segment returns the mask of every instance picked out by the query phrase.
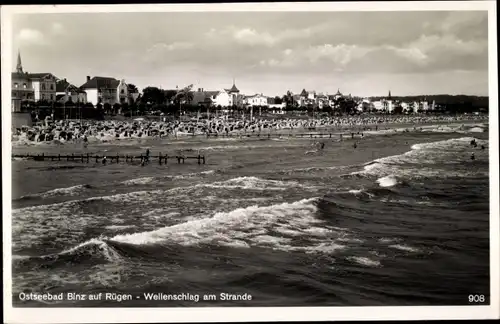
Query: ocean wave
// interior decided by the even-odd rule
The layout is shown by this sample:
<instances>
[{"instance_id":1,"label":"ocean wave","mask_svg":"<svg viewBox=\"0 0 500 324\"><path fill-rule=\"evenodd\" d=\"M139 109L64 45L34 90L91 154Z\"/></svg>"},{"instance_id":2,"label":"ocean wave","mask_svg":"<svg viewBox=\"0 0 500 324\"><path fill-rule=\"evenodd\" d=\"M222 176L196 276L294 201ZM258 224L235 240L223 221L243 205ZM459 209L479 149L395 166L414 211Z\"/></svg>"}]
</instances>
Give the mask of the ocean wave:
<instances>
[{"instance_id":1,"label":"ocean wave","mask_svg":"<svg viewBox=\"0 0 500 324\"><path fill-rule=\"evenodd\" d=\"M484 145L489 142L486 140L480 140L473 137L463 137L446 140L426 143L421 143L412 145L411 150L402 154L384 157L369 162L363 165L363 170L352 172L345 176L368 176L372 175L382 177L386 177L392 175L398 177L412 178L425 177L466 177L477 174L477 170L447 170L444 172L436 165L449 165L451 164L460 165L469 160L470 148L470 141L475 140L478 145ZM477 158L485 159L478 152ZM483 154L486 158L488 156Z\"/></svg>"},{"instance_id":2,"label":"ocean wave","mask_svg":"<svg viewBox=\"0 0 500 324\"><path fill-rule=\"evenodd\" d=\"M201 186L212 188L234 189L261 190L274 190L283 191L288 189L292 187L302 187L304 186L295 181L286 181L272 180L264 179L252 176L245 176L243 177L239 177L220 182L216 182L209 184L201 184Z\"/></svg>"},{"instance_id":3,"label":"ocean wave","mask_svg":"<svg viewBox=\"0 0 500 324\"><path fill-rule=\"evenodd\" d=\"M401 244L393 244L395 245L391 245L388 247L400 250L407 252L418 252L420 251L416 248Z\"/></svg>"},{"instance_id":4,"label":"ocean wave","mask_svg":"<svg viewBox=\"0 0 500 324\"><path fill-rule=\"evenodd\" d=\"M316 211L316 207L313 203L318 198L312 198L290 203L285 203L264 207L260 207L256 205L245 208L239 208L229 212L223 212L217 213L211 217L194 220L160 229L156 231L115 236L110 240L120 242L141 245L155 244L165 242L175 243L183 245L190 245L202 243L209 243L218 239L231 239L231 234L235 234L240 230L250 230L256 227L260 228L264 226L273 224L279 218L283 218L295 216L305 212L306 216Z\"/></svg>"},{"instance_id":5,"label":"ocean wave","mask_svg":"<svg viewBox=\"0 0 500 324\"><path fill-rule=\"evenodd\" d=\"M22 200L28 200L34 198L48 198L58 196L74 196L79 195L83 192L95 188L88 184L77 185L68 187L60 188L53 189L45 192L34 194L26 195L14 200Z\"/></svg>"},{"instance_id":6,"label":"ocean wave","mask_svg":"<svg viewBox=\"0 0 500 324\"><path fill-rule=\"evenodd\" d=\"M123 259L119 252L107 244L104 240L100 239L94 238L70 248L57 253L40 256L36 256L18 257L15 261L14 266L21 266L27 263L47 267L54 267L62 265L75 264L82 263L91 260L94 262L101 260L103 262L118 262L123 261Z\"/></svg>"},{"instance_id":7,"label":"ocean wave","mask_svg":"<svg viewBox=\"0 0 500 324\"><path fill-rule=\"evenodd\" d=\"M372 259L372 258L356 256L349 256L351 257L347 257L346 259L357 264L369 267L380 267L381 265L380 261Z\"/></svg>"}]
</instances>

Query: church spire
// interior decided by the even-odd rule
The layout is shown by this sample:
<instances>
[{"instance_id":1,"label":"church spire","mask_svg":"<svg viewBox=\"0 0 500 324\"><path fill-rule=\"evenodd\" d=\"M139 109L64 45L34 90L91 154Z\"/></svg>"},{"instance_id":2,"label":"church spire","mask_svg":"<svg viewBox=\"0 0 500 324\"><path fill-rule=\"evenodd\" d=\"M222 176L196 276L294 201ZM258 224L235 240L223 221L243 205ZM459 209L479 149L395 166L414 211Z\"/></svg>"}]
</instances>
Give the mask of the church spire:
<instances>
[{"instance_id":1,"label":"church spire","mask_svg":"<svg viewBox=\"0 0 500 324\"><path fill-rule=\"evenodd\" d=\"M391 92L389 89L388 95L388 99L391 99Z\"/></svg>"},{"instance_id":2,"label":"church spire","mask_svg":"<svg viewBox=\"0 0 500 324\"><path fill-rule=\"evenodd\" d=\"M18 51L17 63L16 68L16 72L19 73L23 73L23 71L21 59L20 51Z\"/></svg>"}]
</instances>

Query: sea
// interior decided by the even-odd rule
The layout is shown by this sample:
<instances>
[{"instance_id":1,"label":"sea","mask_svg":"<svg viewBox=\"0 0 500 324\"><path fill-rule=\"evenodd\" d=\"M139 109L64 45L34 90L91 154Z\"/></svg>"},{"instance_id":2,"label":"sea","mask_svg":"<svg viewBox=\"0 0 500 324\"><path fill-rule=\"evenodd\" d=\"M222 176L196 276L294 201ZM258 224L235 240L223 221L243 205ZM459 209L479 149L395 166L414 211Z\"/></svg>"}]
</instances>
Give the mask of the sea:
<instances>
[{"instance_id":1,"label":"sea","mask_svg":"<svg viewBox=\"0 0 500 324\"><path fill-rule=\"evenodd\" d=\"M142 167L139 161L114 163L12 160L12 295L14 307L204 307L257 306L375 306L466 305L489 304L490 285L489 268L489 157L488 122L457 129L427 128L423 131L384 131L340 138L195 138L128 140L88 145L73 144L28 146L24 151L89 153L109 156L144 153L148 148L152 155L165 154L206 155L206 164L187 159L183 165L172 160L160 165L156 159ZM63 296L36 300L29 295ZM323 150L318 150L317 141L326 143ZM470 146L473 138L478 146Z\"/></svg>"}]
</instances>

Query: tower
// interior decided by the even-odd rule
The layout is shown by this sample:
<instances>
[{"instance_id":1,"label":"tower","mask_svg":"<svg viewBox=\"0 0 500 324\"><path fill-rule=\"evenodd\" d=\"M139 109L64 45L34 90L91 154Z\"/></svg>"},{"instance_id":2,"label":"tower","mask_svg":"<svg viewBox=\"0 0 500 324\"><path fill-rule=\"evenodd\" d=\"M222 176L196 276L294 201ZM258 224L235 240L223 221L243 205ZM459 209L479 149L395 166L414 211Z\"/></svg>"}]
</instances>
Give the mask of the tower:
<instances>
[{"instance_id":1,"label":"tower","mask_svg":"<svg viewBox=\"0 0 500 324\"><path fill-rule=\"evenodd\" d=\"M23 73L22 63L21 58L20 51L18 51L17 63L16 68L16 72L19 73Z\"/></svg>"},{"instance_id":2,"label":"tower","mask_svg":"<svg viewBox=\"0 0 500 324\"><path fill-rule=\"evenodd\" d=\"M388 95L388 99L391 99L391 92L389 89Z\"/></svg>"}]
</instances>

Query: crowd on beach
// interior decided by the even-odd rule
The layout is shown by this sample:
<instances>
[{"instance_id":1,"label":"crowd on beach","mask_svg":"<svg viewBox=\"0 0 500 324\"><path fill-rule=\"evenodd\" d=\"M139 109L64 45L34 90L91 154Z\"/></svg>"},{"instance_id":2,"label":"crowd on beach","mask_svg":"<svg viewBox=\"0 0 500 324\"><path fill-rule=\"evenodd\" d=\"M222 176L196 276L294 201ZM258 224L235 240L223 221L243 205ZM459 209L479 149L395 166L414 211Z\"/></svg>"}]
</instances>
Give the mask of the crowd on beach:
<instances>
[{"instance_id":1,"label":"crowd on beach","mask_svg":"<svg viewBox=\"0 0 500 324\"><path fill-rule=\"evenodd\" d=\"M363 130L377 130L381 127L389 125L418 125L436 123L455 123L485 120L486 116L471 115L451 116L364 116L329 117L318 119L276 119L230 120L226 118L214 118L209 120L171 121L152 121L139 118L134 120L120 121L115 120L99 121L92 120L72 121L67 120L47 121L43 124L30 127L24 126L13 130L12 140L21 143L28 144L32 142L56 142L60 143L71 142L105 142L130 138L149 138L176 137L184 135L224 136L237 134L266 133L282 130L312 130L357 128Z\"/></svg>"}]
</instances>

